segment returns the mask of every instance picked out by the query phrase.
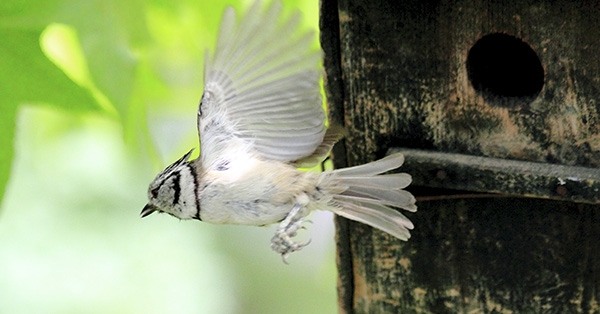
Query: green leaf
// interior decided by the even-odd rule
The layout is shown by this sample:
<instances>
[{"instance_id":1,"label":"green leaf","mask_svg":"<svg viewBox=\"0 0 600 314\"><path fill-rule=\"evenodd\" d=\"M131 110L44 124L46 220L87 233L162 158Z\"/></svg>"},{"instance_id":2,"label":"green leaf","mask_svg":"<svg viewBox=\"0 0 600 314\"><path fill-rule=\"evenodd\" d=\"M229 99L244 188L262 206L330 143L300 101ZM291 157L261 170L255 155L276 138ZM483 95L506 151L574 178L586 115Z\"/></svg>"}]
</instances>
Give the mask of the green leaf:
<instances>
[{"instance_id":1,"label":"green leaf","mask_svg":"<svg viewBox=\"0 0 600 314\"><path fill-rule=\"evenodd\" d=\"M0 129L2 133L0 140L1 147L0 154L0 201L3 195L9 175L14 152L13 144L16 113L19 105L23 104L46 103L51 103L59 107L71 110L96 110L97 106L95 101L91 96L88 91L76 85L42 53L39 43L40 32L32 30L0 29L0 69L0 87L2 98L0 102Z\"/></svg>"},{"instance_id":2,"label":"green leaf","mask_svg":"<svg viewBox=\"0 0 600 314\"><path fill-rule=\"evenodd\" d=\"M12 109L23 103L49 103L69 110L97 110L97 104L88 91L76 85L42 53L39 43L40 33L35 31L0 30L0 68L0 79L1 85L4 90L2 102L11 104Z\"/></svg>"}]
</instances>

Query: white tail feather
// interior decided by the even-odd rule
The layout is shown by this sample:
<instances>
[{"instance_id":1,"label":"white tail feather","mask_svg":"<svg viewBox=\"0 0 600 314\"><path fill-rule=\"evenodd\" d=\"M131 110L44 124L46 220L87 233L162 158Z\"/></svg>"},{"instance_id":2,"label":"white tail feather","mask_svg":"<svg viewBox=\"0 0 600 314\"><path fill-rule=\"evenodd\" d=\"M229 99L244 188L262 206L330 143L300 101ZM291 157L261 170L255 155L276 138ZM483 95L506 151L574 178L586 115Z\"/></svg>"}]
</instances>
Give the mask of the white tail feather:
<instances>
[{"instance_id":1,"label":"white tail feather","mask_svg":"<svg viewBox=\"0 0 600 314\"><path fill-rule=\"evenodd\" d=\"M365 187L392 189L402 189L408 186L412 179L410 175L406 173L394 173L396 174L377 175L379 176L359 177L360 176L351 177L343 176L344 182L349 185L353 185ZM403 183L401 182L405 182L405 185L397 185Z\"/></svg>"},{"instance_id":2,"label":"white tail feather","mask_svg":"<svg viewBox=\"0 0 600 314\"><path fill-rule=\"evenodd\" d=\"M344 202L343 205L344 207L335 212L337 215L356 221L360 222L381 230L402 240L408 240L410 237L409 229L413 229L413 224L403 215L399 212L387 206L363 203L359 204Z\"/></svg>"},{"instance_id":3,"label":"white tail feather","mask_svg":"<svg viewBox=\"0 0 600 314\"><path fill-rule=\"evenodd\" d=\"M402 189L411 183L412 177L406 173L390 174L381 174L397 168L403 164L404 158L402 154L393 154L380 160L363 165L334 171L340 185L348 187L345 191L333 197L337 207L334 211L337 215L369 225L388 233L402 240L407 240L410 236L409 229L413 229L413 223L397 210L391 207L401 208L413 212L417 210L415 197L409 192Z\"/></svg>"},{"instance_id":4,"label":"white tail feather","mask_svg":"<svg viewBox=\"0 0 600 314\"><path fill-rule=\"evenodd\" d=\"M334 171L338 174L344 176L373 176L379 174L398 168L403 164L404 160L404 156L400 153L396 153L385 157L379 160L365 164L357 166L346 168L341 169Z\"/></svg>"}]
</instances>

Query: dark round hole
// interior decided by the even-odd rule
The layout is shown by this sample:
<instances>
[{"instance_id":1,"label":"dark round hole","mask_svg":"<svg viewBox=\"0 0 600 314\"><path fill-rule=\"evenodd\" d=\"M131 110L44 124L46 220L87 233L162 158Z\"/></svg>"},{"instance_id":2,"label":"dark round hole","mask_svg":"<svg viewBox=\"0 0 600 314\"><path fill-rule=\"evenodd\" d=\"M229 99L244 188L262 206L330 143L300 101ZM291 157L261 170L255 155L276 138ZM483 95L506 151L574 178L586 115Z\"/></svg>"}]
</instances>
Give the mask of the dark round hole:
<instances>
[{"instance_id":1,"label":"dark round hole","mask_svg":"<svg viewBox=\"0 0 600 314\"><path fill-rule=\"evenodd\" d=\"M469 79L475 90L481 94L488 103L492 105L513 108L528 104L538 96L544 84L544 70L538 56L530 46L517 37L501 33L495 33L481 37L469 51L466 64Z\"/></svg>"}]
</instances>

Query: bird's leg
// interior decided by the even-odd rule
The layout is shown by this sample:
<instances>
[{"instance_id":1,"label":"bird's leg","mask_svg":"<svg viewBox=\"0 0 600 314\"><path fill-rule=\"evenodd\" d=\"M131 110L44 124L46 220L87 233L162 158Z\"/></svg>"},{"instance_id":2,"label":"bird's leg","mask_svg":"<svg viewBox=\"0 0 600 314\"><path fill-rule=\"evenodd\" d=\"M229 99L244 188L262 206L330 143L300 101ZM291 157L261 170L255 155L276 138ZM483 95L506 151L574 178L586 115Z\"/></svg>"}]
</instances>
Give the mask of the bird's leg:
<instances>
[{"instance_id":1,"label":"bird's leg","mask_svg":"<svg viewBox=\"0 0 600 314\"><path fill-rule=\"evenodd\" d=\"M275 234L271 240L271 248L282 255L283 262L287 264L287 256L291 253L299 250L310 243L310 241L303 243L294 242L291 238L297 235L297 230L303 228L302 223L311 221L299 217L300 210L303 209L301 205L296 204L281 223L277 229Z\"/></svg>"}]
</instances>

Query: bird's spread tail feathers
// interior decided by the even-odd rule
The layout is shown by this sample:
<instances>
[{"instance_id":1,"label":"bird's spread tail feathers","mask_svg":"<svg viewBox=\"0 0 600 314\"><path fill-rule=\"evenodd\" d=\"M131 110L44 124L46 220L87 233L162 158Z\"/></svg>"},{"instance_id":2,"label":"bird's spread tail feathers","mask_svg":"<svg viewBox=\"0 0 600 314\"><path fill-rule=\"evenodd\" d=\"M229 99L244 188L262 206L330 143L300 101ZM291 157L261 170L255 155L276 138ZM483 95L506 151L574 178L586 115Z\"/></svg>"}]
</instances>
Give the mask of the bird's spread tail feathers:
<instances>
[{"instance_id":1,"label":"bird's spread tail feathers","mask_svg":"<svg viewBox=\"0 0 600 314\"><path fill-rule=\"evenodd\" d=\"M412 222L395 208L400 208L412 212L416 211L415 198L411 193L403 189L411 183L411 175L404 173L384 174L385 172L396 169L403 164L404 158L402 154L393 154L377 161L358 166L336 170L334 173L340 184L348 188L345 191L332 197L336 206L334 212L343 217L366 224L386 232L402 240L407 240L410 236L409 229L413 229Z\"/></svg>"}]
</instances>

